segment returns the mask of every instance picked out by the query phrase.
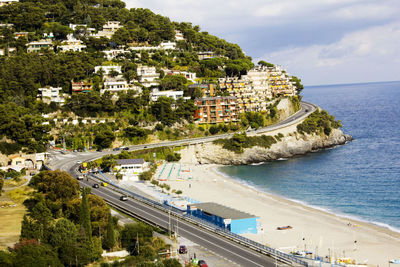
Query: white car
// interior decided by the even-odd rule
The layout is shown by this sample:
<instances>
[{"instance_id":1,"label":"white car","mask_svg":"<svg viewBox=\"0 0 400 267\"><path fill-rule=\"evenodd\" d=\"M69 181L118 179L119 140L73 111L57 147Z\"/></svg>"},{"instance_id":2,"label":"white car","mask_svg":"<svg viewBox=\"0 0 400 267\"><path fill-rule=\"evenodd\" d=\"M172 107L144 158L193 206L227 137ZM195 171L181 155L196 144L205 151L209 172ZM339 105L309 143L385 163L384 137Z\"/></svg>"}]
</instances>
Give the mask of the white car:
<instances>
[{"instance_id":1,"label":"white car","mask_svg":"<svg viewBox=\"0 0 400 267\"><path fill-rule=\"evenodd\" d=\"M77 162L76 160L76 164L82 164L82 161L78 160Z\"/></svg>"}]
</instances>

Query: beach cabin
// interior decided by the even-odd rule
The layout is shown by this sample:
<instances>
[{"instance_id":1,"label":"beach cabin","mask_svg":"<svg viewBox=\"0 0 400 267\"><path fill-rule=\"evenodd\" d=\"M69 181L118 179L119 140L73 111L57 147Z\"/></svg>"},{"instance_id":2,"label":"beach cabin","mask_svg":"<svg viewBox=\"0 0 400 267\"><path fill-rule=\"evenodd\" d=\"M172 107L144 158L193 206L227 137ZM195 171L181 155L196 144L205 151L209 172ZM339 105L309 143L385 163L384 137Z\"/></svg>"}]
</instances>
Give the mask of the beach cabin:
<instances>
[{"instance_id":1,"label":"beach cabin","mask_svg":"<svg viewBox=\"0 0 400 267\"><path fill-rule=\"evenodd\" d=\"M260 218L250 214L231 208L216 203L209 202L205 203L192 204L187 206L187 213L200 219L205 220L214 224L219 227L227 229L232 232L236 234L243 234L250 233L257 234L258 230L258 221Z\"/></svg>"}]
</instances>

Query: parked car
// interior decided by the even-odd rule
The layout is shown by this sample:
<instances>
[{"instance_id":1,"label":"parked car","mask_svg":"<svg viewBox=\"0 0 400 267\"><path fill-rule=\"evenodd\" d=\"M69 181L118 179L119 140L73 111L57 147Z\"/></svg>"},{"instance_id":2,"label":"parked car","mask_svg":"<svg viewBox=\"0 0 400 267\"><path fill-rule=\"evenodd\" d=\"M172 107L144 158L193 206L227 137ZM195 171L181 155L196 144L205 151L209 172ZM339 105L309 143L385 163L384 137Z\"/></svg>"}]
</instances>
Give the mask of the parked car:
<instances>
[{"instance_id":1,"label":"parked car","mask_svg":"<svg viewBox=\"0 0 400 267\"><path fill-rule=\"evenodd\" d=\"M128 197L124 195L123 194L120 198L121 201L127 201L128 199Z\"/></svg>"},{"instance_id":2,"label":"parked car","mask_svg":"<svg viewBox=\"0 0 400 267\"><path fill-rule=\"evenodd\" d=\"M199 260L198 262L198 266L201 267L208 267L208 266L204 260Z\"/></svg>"},{"instance_id":3,"label":"parked car","mask_svg":"<svg viewBox=\"0 0 400 267\"><path fill-rule=\"evenodd\" d=\"M95 183L95 185L94 183L92 187L95 188L99 188L99 184Z\"/></svg>"},{"instance_id":4,"label":"parked car","mask_svg":"<svg viewBox=\"0 0 400 267\"><path fill-rule=\"evenodd\" d=\"M79 175L77 178L77 180L83 180L84 178L84 176L83 175Z\"/></svg>"},{"instance_id":5,"label":"parked car","mask_svg":"<svg viewBox=\"0 0 400 267\"><path fill-rule=\"evenodd\" d=\"M189 251L187 251L187 247L184 245L180 245L179 250L178 249L179 254L185 254Z\"/></svg>"},{"instance_id":6,"label":"parked car","mask_svg":"<svg viewBox=\"0 0 400 267\"><path fill-rule=\"evenodd\" d=\"M125 150L129 150L129 147L122 147L121 149Z\"/></svg>"},{"instance_id":7,"label":"parked car","mask_svg":"<svg viewBox=\"0 0 400 267\"><path fill-rule=\"evenodd\" d=\"M116 148L114 148L113 151L119 151L121 149L118 147Z\"/></svg>"}]
</instances>

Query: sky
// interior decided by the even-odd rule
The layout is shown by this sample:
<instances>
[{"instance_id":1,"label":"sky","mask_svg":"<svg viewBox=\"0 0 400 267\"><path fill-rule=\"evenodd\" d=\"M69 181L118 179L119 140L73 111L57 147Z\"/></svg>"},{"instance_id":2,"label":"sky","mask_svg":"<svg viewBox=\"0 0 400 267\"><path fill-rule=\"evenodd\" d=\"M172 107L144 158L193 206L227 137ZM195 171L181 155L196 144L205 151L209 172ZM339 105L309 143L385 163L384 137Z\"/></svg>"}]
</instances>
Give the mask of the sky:
<instances>
[{"instance_id":1,"label":"sky","mask_svg":"<svg viewBox=\"0 0 400 267\"><path fill-rule=\"evenodd\" d=\"M335 84L400 80L400 0L125 0L128 8L148 8L154 12L169 17L172 21L185 22L191 22L195 25L199 25L201 29L228 41L239 44L246 54L252 57L255 63L262 59L286 68L289 74L300 77L305 85Z\"/></svg>"}]
</instances>

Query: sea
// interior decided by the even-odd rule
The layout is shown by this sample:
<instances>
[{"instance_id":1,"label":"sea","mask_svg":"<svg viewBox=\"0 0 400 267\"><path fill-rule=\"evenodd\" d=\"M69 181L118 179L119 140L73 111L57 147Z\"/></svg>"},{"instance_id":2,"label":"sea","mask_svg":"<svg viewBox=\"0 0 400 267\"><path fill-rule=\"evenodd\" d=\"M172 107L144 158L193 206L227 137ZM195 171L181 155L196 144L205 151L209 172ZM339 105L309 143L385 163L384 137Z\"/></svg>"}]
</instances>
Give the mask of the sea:
<instances>
[{"instance_id":1,"label":"sea","mask_svg":"<svg viewBox=\"0 0 400 267\"><path fill-rule=\"evenodd\" d=\"M251 187L338 215L367 222L400 232L400 82L389 82L316 86L305 87L302 92L303 100L316 104L327 111L343 123L343 132L352 135L354 140L344 145L311 153L297 157L258 164L242 166L231 166L221 167L218 171Z\"/></svg>"}]
</instances>

